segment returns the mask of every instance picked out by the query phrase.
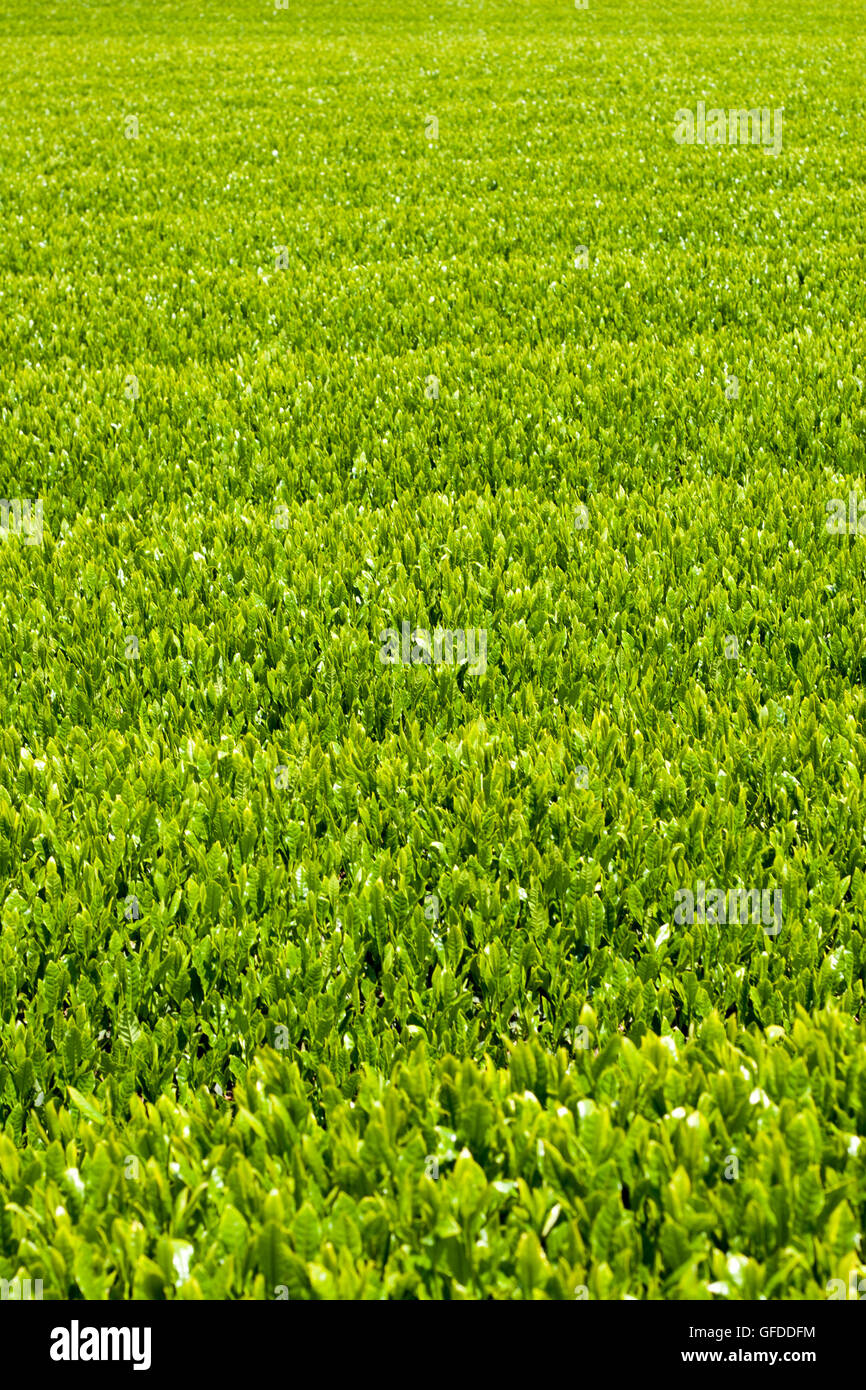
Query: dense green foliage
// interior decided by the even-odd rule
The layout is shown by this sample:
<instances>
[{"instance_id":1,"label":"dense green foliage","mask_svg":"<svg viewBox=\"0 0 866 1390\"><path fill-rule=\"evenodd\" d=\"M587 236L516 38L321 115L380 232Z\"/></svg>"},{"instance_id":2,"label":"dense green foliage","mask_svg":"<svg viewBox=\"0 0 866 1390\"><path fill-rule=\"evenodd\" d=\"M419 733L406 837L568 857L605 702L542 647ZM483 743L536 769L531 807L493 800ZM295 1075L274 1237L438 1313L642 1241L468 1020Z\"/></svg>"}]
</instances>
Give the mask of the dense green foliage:
<instances>
[{"instance_id":1,"label":"dense green foliage","mask_svg":"<svg viewBox=\"0 0 866 1390\"><path fill-rule=\"evenodd\" d=\"M866 793L866 538L827 530L827 502L865 489L864 4L785 7L507 0L413 6L402 0L131 4L10 2L0 22L5 77L0 132L0 491L44 503L42 544L14 530L0 541L0 1278L42 1278L45 1297L817 1298L859 1269L866 1188L866 1027L863 1022ZM677 146L673 116L701 100L722 107L785 107L783 148ZM403 624L487 633L487 668L381 664L380 633ZM783 926L674 920L676 891L698 883L783 891Z\"/></svg>"}]
</instances>

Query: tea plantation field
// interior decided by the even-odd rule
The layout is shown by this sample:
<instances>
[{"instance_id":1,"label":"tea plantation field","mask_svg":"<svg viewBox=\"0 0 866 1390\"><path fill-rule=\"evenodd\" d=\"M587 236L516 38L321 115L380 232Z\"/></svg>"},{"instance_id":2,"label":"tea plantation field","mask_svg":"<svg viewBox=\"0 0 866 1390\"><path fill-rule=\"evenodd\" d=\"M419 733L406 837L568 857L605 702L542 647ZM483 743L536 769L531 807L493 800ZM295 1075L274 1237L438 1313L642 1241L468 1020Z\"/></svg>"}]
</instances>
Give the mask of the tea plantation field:
<instances>
[{"instance_id":1,"label":"tea plantation field","mask_svg":"<svg viewBox=\"0 0 866 1390\"><path fill-rule=\"evenodd\" d=\"M866 3L649 0L298 0L6 1L0 21L0 1140L0 1278L41 1280L46 1299L813 1299L842 1298L866 1269L861 1237L866 1196L866 786Z\"/></svg>"}]
</instances>

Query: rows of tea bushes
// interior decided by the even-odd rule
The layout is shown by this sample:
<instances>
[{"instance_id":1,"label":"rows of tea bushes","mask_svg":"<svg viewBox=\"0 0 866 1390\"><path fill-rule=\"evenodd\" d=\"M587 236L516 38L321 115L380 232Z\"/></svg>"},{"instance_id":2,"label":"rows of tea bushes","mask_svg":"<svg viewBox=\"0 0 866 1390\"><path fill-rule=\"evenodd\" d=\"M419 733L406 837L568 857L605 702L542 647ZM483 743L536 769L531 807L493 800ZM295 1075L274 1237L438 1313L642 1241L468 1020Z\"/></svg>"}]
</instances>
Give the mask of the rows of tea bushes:
<instances>
[{"instance_id":1,"label":"rows of tea bushes","mask_svg":"<svg viewBox=\"0 0 866 1390\"><path fill-rule=\"evenodd\" d=\"M435 17L397 0L187 3L33 6L10 0L0 21L6 85L0 134L0 968L0 1280L42 1280L43 1298L816 1299L866 1275L861 1239L865 1197L866 441L862 7L761 13L740 1L696 19L693 5L437 0ZM697 103L785 109L782 147L677 145L674 113Z\"/></svg>"}]
</instances>

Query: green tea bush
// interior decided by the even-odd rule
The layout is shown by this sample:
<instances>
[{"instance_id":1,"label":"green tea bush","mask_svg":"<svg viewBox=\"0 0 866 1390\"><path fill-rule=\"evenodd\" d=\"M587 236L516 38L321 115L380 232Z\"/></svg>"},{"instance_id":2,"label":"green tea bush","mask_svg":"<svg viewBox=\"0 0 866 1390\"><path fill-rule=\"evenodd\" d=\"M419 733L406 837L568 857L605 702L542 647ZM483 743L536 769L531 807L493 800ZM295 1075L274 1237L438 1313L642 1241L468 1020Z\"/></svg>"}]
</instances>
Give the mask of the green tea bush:
<instances>
[{"instance_id":1,"label":"green tea bush","mask_svg":"<svg viewBox=\"0 0 866 1390\"><path fill-rule=\"evenodd\" d=\"M861 493L865 495L863 7L753 7L443 0L434 16L398 1L260 3L32 6L11 0L1 21L5 76L0 277L0 522L0 1278L42 1279L45 1299L824 1299L863 1268L866 639ZM783 110L779 145L677 141L677 112L706 108Z\"/></svg>"}]
</instances>

